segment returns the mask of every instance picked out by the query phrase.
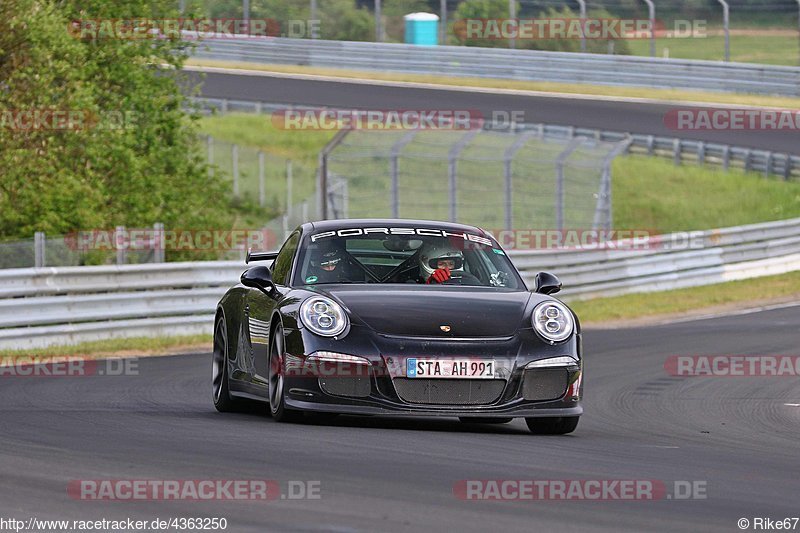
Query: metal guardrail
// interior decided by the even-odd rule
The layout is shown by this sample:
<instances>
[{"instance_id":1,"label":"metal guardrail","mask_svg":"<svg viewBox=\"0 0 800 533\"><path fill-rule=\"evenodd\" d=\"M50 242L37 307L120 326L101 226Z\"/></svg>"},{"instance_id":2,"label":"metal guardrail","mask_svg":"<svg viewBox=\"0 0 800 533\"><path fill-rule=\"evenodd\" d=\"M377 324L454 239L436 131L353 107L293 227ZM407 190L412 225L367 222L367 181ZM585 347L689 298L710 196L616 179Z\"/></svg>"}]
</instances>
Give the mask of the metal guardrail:
<instances>
[{"instance_id":1,"label":"metal guardrail","mask_svg":"<svg viewBox=\"0 0 800 533\"><path fill-rule=\"evenodd\" d=\"M612 296L634 292L647 292L683 288L800 270L800 218L782 221L696 232L672 234L652 240L658 244L654 249L602 249L593 251L577 250L555 252L549 251L511 251L509 255L529 283L536 270L550 270L559 274L565 286L563 294L568 300Z\"/></svg>"},{"instance_id":2,"label":"metal guardrail","mask_svg":"<svg viewBox=\"0 0 800 533\"><path fill-rule=\"evenodd\" d=\"M194 57L216 61L305 66L362 70L537 81L698 90L800 96L800 68L753 64L595 54L455 46L424 47L404 44L315 40L282 38L266 39L241 39L208 40L199 47Z\"/></svg>"},{"instance_id":3,"label":"metal guardrail","mask_svg":"<svg viewBox=\"0 0 800 533\"><path fill-rule=\"evenodd\" d=\"M238 261L83 267L11 269L0 271L0 349L24 349L118 337L176 335L211 333L215 303L228 287L236 283L245 265ZM562 250L512 250L508 253L530 285L535 272L549 269L561 277L565 286L563 294L566 300L689 287L800 270L800 219L780 221L691 233L696 249L686 249L687 234L672 234L656 239L659 249L611 249L612 244L594 251Z\"/></svg>"},{"instance_id":4,"label":"metal guardrail","mask_svg":"<svg viewBox=\"0 0 800 533\"><path fill-rule=\"evenodd\" d=\"M521 130L532 130L537 131L538 136L545 139L559 139L579 137L586 137L605 142L625 142L630 139L629 153L648 155L672 159L675 164L688 163L705 164L719 166L725 170L734 169L757 172L767 176L774 176L787 180L800 179L800 156L745 147L668 137L549 124L525 123L513 125ZM257 101L249 101L213 98L197 97L193 101L207 111L216 110L222 113L230 112L267 113L289 109L309 110L318 108L306 106L294 106Z\"/></svg>"}]
</instances>

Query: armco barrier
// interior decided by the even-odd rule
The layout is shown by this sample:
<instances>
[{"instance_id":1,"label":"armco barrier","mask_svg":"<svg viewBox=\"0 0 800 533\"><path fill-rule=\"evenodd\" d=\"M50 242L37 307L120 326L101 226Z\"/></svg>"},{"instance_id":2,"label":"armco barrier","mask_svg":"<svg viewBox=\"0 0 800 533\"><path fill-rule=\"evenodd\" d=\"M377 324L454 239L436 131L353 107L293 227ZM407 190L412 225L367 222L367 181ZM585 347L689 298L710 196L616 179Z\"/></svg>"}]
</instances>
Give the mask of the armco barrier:
<instances>
[{"instance_id":1,"label":"armco barrier","mask_svg":"<svg viewBox=\"0 0 800 533\"><path fill-rule=\"evenodd\" d=\"M215 303L228 287L235 284L246 266L240 261L80 267L14 269L0 270L0 349L20 349L119 337L178 335L211 333ZM687 241L685 234L666 235L658 239L667 249L601 249L590 251L564 250L509 250L509 254L531 287L536 272L546 269L555 273L565 282L563 295L566 300L689 287L800 270L800 218L692 233L694 248L676 245Z\"/></svg>"},{"instance_id":2,"label":"armco barrier","mask_svg":"<svg viewBox=\"0 0 800 533\"><path fill-rule=\"evenodd\" d=\"M739 92L788 96L800 96L800 68L756 64L611 55L455 46L426 47L404 44L318 40L280 38L243 38L239 39L208 39L194 53L197 58L223 62L292 65L359 70L537 81L599 84L620 86Z\"/></svg>"}]
</instances>

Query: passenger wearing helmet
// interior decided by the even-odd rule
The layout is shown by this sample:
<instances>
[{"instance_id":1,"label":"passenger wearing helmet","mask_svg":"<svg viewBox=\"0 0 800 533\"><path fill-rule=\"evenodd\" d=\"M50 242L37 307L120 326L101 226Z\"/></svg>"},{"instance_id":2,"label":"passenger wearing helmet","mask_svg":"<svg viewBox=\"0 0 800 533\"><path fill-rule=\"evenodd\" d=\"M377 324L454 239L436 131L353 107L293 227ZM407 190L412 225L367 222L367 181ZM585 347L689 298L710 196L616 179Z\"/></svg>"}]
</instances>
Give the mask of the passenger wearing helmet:
<instances>
[{"instance_id":1,"label":"passenger wearing helmet","mask_svg":"<svg viewBox=\"0 0 800 533\"><path fill-rule=\"evenodd\" d=\"M463 252L454 248L447 242L431 244L424 244L419 253L420 281L428 284L435 283L439 284L450 283L468 285L481 285L478 279L464 270L464 257Z\"/></svg>"}]
</instances>

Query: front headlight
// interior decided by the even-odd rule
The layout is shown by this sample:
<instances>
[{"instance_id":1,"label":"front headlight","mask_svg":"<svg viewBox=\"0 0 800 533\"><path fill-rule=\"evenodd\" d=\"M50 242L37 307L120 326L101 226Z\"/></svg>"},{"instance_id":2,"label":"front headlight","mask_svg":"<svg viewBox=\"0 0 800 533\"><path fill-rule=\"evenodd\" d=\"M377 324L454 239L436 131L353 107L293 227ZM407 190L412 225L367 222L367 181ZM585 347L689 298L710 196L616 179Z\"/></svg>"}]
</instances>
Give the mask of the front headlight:
<instances>
[{"instance_id":1,"label":"front headlight","mask_svg":"<svg viewBox=\"0 0 800 533\"><path fill-rule=\"evenodd\" d=\"M571 313L563 304L553 301L549 301L541 303L535 307L532 317L533 326L537 333L545 340L552 344L566 340L573 333L574 327L574 321Z\"/></svg>"},{"instance_id":2,"label":"front headlight","mask_svg":"<svg viewBox=\"0 0 800 533\"><path fill-rule=\"evenodd\" d=\"M334 337L342 333L347 328L347 316L339 304L328 298L319 296L315 296L307 299L301 306L300 311L301 321L309 330L318 335L328 337Z\"/></svg>"}]
</instances>

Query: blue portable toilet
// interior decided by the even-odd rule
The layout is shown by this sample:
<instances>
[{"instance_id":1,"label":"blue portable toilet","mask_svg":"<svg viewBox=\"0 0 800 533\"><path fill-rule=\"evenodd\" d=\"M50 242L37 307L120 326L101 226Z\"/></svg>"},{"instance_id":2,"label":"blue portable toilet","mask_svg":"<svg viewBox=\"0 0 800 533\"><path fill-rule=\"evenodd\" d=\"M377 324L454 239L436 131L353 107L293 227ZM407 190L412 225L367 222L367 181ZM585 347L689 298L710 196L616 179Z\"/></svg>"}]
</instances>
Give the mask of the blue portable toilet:
<instances>
[{"instance_id":1,"label":"blue portable toilet","mask_svg":"<svg viewBox=\"0 0 800 533\"><path fill-rule=\"evenodd\" d=\"M412 13L404 16L405 28L405 43L419 45L434 46L438 44L439 17L435 14L421 12L417 13Z\"/></svg>"}]
</instances>

